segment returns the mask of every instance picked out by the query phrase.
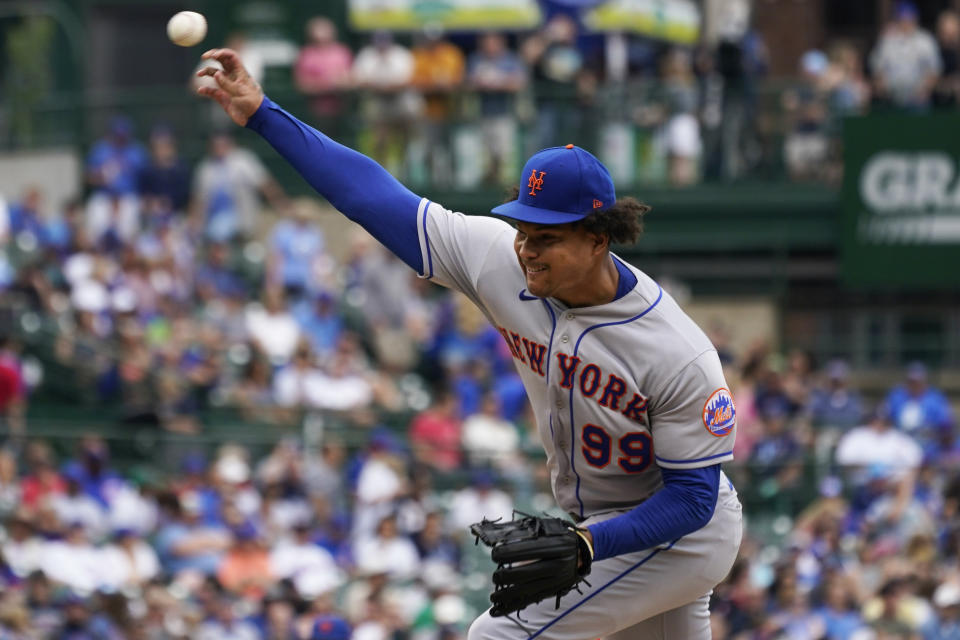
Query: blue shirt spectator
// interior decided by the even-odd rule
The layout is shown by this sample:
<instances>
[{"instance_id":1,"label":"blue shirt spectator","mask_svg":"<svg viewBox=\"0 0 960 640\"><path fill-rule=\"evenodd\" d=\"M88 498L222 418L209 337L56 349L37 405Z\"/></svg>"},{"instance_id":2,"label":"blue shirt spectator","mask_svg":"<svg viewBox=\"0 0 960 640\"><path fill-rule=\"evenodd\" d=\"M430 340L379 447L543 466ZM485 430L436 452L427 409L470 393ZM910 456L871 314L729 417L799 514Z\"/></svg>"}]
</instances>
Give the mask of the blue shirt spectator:
<instances>
[{"instance_id":1,"label":"blue shirt spectator","mask_svg":"<svg viewBox=\"0 0 960 640\"><path fill-rule=\"evenodd\" d=\"M487 33L480 38L478 50L469 57L468 64L468 79L470 84L479 94L481 116L487 117L513 114L513 96L526 84L526 69L519 57L508 49L504 37L496 33Z\"/></svg>"},{"instance_id":2,"label":"blue shirt spectator","mask_svg":"<svg viewBox=\"0 0 960 640\"><path fill-rule=\"evenodd\" d=\"M138 176L147 163L147 154L141 145L132 139L133 126L129 119L119 115L111 122L108 136L95 143L88 156L87 163L87 175L89 184L96 190L104 191L111 195L120 196L132 195L137 192Z\"/></svg>"},{"instance_id":3,"label":"blue shirt spectator","mask_svg":"<svg viewBox=\"0 0 960 640\"><path fill-rule=\"evenodd\" d=\"M189 168L178 156L175 138L168 127L156 127L150 135L150 161L141 170L138 177L139 194L144 198L144 206L151 214L162 213L185 212L189 202L191 178Z\"/></svg>"},{"instance_id":4,"label":"blue shirt spectator","mask_svg":"<svg viewBox=\"0 0 960 640\"><path fill-rule=\"evenodd\" d=\"M273 231L271 241L272 252L270 258L269 271L272 282L285 288L289 296L296 296L308 290L311 282L315 281L318 262L323 256L325 245L323 234L315 225L311 224L303 208L294 208L292 217L278 223Z\"/></svg>"},{"instance_id":5,"label":"blue shirt spectator","mask_svg":"<svg viewBox=\"0 0 960 640\"><path fill-rule=\"evenodd\" d=\"M937 457L942 446L951 444L953 422L950 404L943 393L929 385L927 368L921 363L915 362L908 365L905 385L894 388L887 397L887 403L893 423L897 428L914 437L921 445L928 456Z\"/></svg>"},{"instance_id":6,"label":"blue shirt spectator","mask_svg":"<svg viewBox=\"0 0 960 640\"><path fill-rule=\"evenodd\" d=\"M320 291L311 298L305 298L294 305L291 312L309 341L312 348L317 354L329 354L334 350L343 332L343 318L337 307L336 302L332 294L326 291Z\"/></svg>"},{"instance_id":7,"label":"blue shirt spectator","mask_svg":"<svg viewBox=\"0 0 960 640\"><path fill-rule=\"evenodd\" d=\"M44 235L44 223L41 211L43 196L41 190L35 187L27 189L20 202L12 204L8 209L9 219L9 229L12 237L24 232L32 234L36 240L41 241Z\"/></svg>"},{"instance_id":8,"label":"blue shirt spectator","mask_svg":"<svg viewBox=\"0 0 960 640\"><path fill-rule=\"evenodd\" d=\"M862 397L856 390L850 389L848 384L849 378L849 366L841 360L834 360L827 366L827 382L825 386L813 389L810 400L810 412L812 420L815 426L839 428L850 428L860 424L864 416Z\"/></svg>"}]
</instances>

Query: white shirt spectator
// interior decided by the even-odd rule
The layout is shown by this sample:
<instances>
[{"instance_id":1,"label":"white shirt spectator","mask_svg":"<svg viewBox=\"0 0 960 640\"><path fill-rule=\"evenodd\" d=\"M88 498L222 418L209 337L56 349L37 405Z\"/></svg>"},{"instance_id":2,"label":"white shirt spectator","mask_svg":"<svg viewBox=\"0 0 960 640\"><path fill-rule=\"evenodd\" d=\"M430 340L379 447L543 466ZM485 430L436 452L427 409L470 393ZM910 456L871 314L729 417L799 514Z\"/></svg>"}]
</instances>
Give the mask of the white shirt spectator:
<instances>
[{"instance_id":1,"label":"white shirt spectator","mask_svg":"<svg viewBox=\"0 0 960 640\"><path fill-rule=\"evenodd\" d=\"M67 541L57 541L48 544L43 555L40 568L52 580L63 584L79 593L90 593L103 586L110 584L111 572L103 553L84 539L71 542Z\"/></svg>"},{"instance_id":2,"label":"white shirt spectator","mask_svg":"<svg viewBox=\"0 0 960 640\"><path fill-rule=\"evenodd\" d=\"M19 541L9 538L3 541L0 547L3 556L13 573L19 577L24 578L34 571L41 568L43 558L46 551L47 543L38 537L32 536Z\"/></svg>"},{"instance_id":3,"label":"white shirt spectator","mask_svg":"<svg viewBox=\"0 0 960 640\"><path fill-rule=\"evenodd\" d=\"M863 426L852 429L841 438L837 446L836 459L838 464L846 466L880 466L893 470L911 470L919 467L923 457L922 450L913 438L897 430L888 428L881 431L869 426Z\"/></svg>"},{"instance_id":4,"label":"white shirt spectator","mask_svg":"<svg viewBox=\"0 0 960 640\"><path fill-rule=\"evenodd\" d=\"M136 539L126 548L119 544L111 544L102 550L102 561L107 571L107 582L114 587L120 587L128 585L141 585L155 577L161 571L158 557L152 546L141 539Z\"/></svg>"},{"instance_id":5,"label":"white shirt spectator","mask_svg":"<svg viewBox=\"0 0 960 640\"><path fill-rule=\"evenodd\" d=\"M313 408L344 411L365 407L372 401L373 393L371 385L362 377L348 374L340 377L332 377L317 369L308 369L304 370L288 367L277 374L275 382L275 398L279 405L288 407L297 406L307 406Z\"/></svg>"},{"instance_id":6,"label":"white shirt spectator","mask_svg":"<svg viewBox=\"0 0 960 640\"><path fill-rule=\"evenodd\" d=\"M364 463L359 474L357 484L353 536L360 538L372 533L378 521L392 509L392 502L404 488L404 482L397 470L381 455L373 454Z\"/></svg>"},{"instance_id":7,"label":"white shirt spectator","mask_svg":"<svg viewBox=\"0 0 960 640\"><path fill-rule=\"evenodd\" d=\"M210 620L200 625L193 637L197 640L258 640L261 636L256 626L246 621L234 621L230 625L217 620Z\"/></svg>"},{"instance_id":8,"label":"white shirt spectator","mask_svg":"<svg viewBox=\"0 0 960 640\"><path fill-rule=\"evenodd\" d=\"M916 27L911 30L889 29L882 35L876 47L871 54L870 61L874 73L882 82L884 88L895 103L900 106L908 106L927 103L930 94L921 94L930 78L938 75L941 71L942 66L936 41L929 32Z\"/></svg>"},{"instance_id":9,"label":"white shirt spectator","mask_svg":"<svg viewBox=\"0 0 960 640\"><path fill-rule=\"evenodd\" d=\"M156 503L146 499L135 487L125 484L119 484L108 493L107 498L109 505L108 520L111 529L131 529L142 535L155 530L157 523L157 510Z\"/></svg>"},{"instance_id":10,"label":"white shirt spectator","mask_svg":"<svg viewBox=\"0 0 960 640\"><path fill-rule=\"evenodd\" d=\"M413 578L417 575L420 564L420 559L416 547L408 538L397 536L386 538L378 536L373 536L362 539L358 542L355 549L355 560L359 570L373 572L386 565L390 577L397 580L408 580Z\"/></svg>"},{"instance_id":11,"label":"white shirt spectator","mask_svg":"<svg viewBox=\"0 0 960 640\"><path fill-rule=\"evenodd\" d=\"M305 586L314 594L326 593L341 586L345 580L343 574L336 564L331 554L325 549L311 542L289 538L276 545L270 554L270 564L273 575L280 579L292 579L296 584Z\"/></svg>"},{"instance_id":12,"label":"white shirt spectator","mask_svg":"<svg viewBox=\"0 0 960 640\"><path fill-rule=\"evenodd\" d=\"M449 524L451 531L467 531L470 525L485 518L492 520L500 518L511 520L514 505L512 499L507 493L495 488L484 488L468 487L456 493L450 507Z\"/></svg>"},{"instance_id":13,"label":"white shirt spectator","mask_svg":"<svg viewBox=\"0 0 960 640\"><path fill-rule=\"evenodd\" d=\"M472 464L476 466L482 466L486 463L491 462L500 468L514 461L518 453L520 442L519 434L515 426L510 422L500 417L483 413L477 413L467 418L463 424L462 431L462 444L469 457Z\"/></svg>"},{"instance_id":14,"label":"white shirt spectator","mask_svg":"<svg viewBox=\"0 0 960 640\"><path fill-rule=\"evenodd\" d=\"M300 328L293 316L286 310L270 313L263 307L259 305L252 305L247 309L246 318L247 329L253 339L260 344L273 363L285 363L289 361L300 339Z\"/></svg>"},{"instance_id":15,"label":"white shirt spectator","mask_svg":"<svg viewBox=\"0 0 960 640\"><path fill-rule=\"evenodd\" d=\"M55 494L48 498L49 504L56 514L59 521L64 524L80 523L93 539L99 539L106 535L108 522L107 513L100 503L85 493L79 493L75 495Z\"/></svg>"}]
</instances>

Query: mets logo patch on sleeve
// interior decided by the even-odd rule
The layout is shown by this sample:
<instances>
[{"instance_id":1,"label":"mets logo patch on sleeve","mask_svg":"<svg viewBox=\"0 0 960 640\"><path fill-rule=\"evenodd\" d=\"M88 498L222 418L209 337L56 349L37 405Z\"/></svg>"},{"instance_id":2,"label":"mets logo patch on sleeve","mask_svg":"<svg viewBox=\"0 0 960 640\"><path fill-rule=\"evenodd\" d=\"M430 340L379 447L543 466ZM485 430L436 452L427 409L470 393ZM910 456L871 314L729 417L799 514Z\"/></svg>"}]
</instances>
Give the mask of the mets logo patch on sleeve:
<instances>
[{"instance_id":1,"label":"mets logo patch on sleeve","mask_svg":"<svg viewBox=\"0 0 960 640\"><path fill-rule=\"evenodd\" d=\"M703 422L707 430L716 437L722 437L727 435L734 429L736 418L736 411L731 393L725 388L720 388L713 392L704 406L702 416Z\"/></svg>"}]
</instances>

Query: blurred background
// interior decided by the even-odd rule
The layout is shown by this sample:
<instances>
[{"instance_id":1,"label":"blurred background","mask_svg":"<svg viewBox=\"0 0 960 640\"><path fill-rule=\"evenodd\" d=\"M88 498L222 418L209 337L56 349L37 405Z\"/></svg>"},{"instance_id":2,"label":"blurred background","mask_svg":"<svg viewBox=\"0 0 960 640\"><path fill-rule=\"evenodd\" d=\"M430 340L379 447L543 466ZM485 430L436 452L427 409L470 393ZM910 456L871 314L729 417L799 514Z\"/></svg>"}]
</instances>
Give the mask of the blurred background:
<instances>
[{"instance_id":1,"label":"blurred background","mask_svg":"<svg viewBox=\"0 0 960 640\"><path fill-rule=\"evenodd\" d=\"M539 148L573 142L591 150L611 169L619 192L652 204L643 239L616 252L657 279L707 331L719 350L739 411L736 461L725 466L745 505L747 530L740 561L712 598L714 639L960 639L960 449L956 425L960 388L960 120L960 4L954 0L335 0L323 1L1 0L0 19L0 638L258 638L458 640L488 600L490 560L466 535L466 525L485 516L554 509L533 420L506 343L466 299L423 281L322 200L258 137L227 122L217 107L192 95L201 51L212 46L233 46L272 99L337 140L374 157L416 192L466 213L484 214L516 183L523 160ZM182 8L202 12L211 26L204 44L185 50L166 40L165 21Z\"/></svg>"}]
</instances>

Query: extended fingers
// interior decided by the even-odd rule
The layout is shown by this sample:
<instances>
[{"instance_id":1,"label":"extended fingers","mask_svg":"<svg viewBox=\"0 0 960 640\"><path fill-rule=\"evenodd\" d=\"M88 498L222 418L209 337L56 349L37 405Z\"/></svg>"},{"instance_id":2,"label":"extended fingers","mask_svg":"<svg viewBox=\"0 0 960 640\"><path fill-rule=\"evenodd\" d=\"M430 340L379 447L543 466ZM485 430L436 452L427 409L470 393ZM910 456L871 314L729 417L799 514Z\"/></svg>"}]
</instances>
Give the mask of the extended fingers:
<instances>
[{"instance_id":1,"label":"extended fingers","mask_svg":"<svg viewBox=\"0 0 960 640\"><path fill-rule=\"evenodd\" d=\"M230 96L222 89L204 86L198 88L197 92L199 95L213 99L223 107L226 109L230 102Z\"/></svg>"},{"instance_id":2,"label":"extended fingers","mask_svg":"<svg viewBox=\"0 0 960 640\"><path fill-rule=\"evenodd\" d=\"M220 87L232 93L238 92L239 79L230 76L222 69L216 66L211 65L197 71L196 74L197 77L212 77Z\"/></svg>"},{"instance_id":3,"label":"extended fingers","mask_svg":"<svg viewBox=\"0 0 960 640\"><path fill-rule=\"evenodd\" d=\"M201 56L202 59L212 59L216 60L222 64L225 71L231 75L243 69L242 64L238 55L234 50L227 48L210 49Z\"/></svg>"}]
</instances>

